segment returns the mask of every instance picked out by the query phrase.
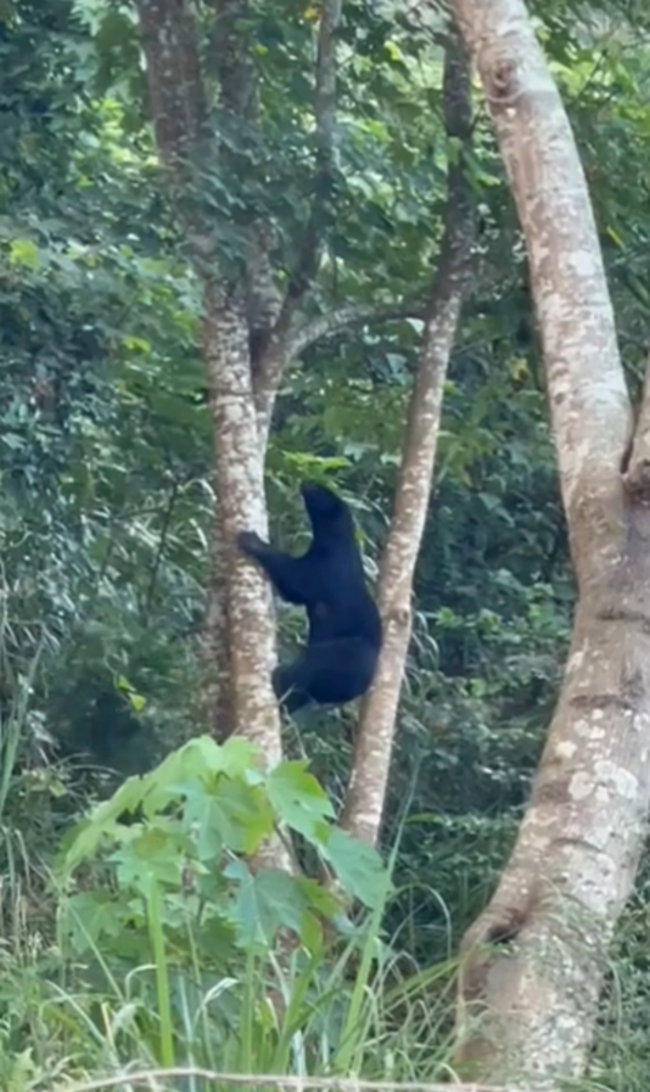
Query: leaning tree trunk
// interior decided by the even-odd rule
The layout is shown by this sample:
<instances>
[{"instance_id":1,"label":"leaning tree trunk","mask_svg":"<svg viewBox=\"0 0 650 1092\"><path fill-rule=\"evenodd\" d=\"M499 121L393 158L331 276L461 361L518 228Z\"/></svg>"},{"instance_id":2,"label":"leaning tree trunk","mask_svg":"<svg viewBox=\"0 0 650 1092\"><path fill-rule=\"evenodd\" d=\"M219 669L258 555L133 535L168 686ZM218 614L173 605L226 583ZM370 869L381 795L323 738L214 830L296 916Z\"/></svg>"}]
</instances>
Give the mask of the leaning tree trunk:
<instances>
[{"instance_id":1,"label":"leaning tree trunk","mask_svg":"<svg viewBox=\"0 0 650 1092\"><path fill-rule=\"evenodd\" d=\"M606 952L616 920L632 888L640 856L650 797L650 513L647 484L634 462L644 458L644 443L633 446L630 465L625 465L631 430L631 413L616 342L614 324L588 193L570 127L521 0L453 0L453 8L478 68L526 238L535 302L541 330L552 422L579 597L572 642L561 694L518 838L492 900L466 935L460 987L461 1057L474 1062L482 1078L522 1081L534 1088L552 1087L561 1076L575 1076L585 1070Z\"/></svg>"},{"instance_id":2,"label":"leaning tree trunk","mask_svg":"<svg viewBox=\"0 0 650 1092\"><path fill-rule=\"evenodd\" d=\"M411 632L411 604L413 577L427 513L435 460L444 386L450 354L454 344L463 295L467 283L473 234L473 212L465 156L449 163L445 227L438 264L425 317L422 345L411 397L391 523L381 561L378 594L384 633L383 644L373 685L364 700L355 743L353 766L340 824L353 835L374 844L380 833L400 692ZM454 34L447 42L443 83L443 102L446 132L449 140L458 140L466 154L471 145L472 118L468 65L460 42Z\"/></svg>"}]
</instances>

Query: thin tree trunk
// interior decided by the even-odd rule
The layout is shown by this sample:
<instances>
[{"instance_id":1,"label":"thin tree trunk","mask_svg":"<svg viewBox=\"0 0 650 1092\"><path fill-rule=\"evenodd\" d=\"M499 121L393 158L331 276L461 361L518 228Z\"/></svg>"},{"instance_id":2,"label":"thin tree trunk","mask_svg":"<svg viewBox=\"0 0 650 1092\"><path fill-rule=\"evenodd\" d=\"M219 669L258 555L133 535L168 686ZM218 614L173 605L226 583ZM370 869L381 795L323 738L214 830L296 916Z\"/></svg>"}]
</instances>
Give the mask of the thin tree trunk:
<instances>
[{"instance_id":1,"label":"thin tree trunk","mask_svg":"<svg viewBox=\"0 0 650 1092\"><path fill-rule=\"evenodd\" d=\"M350 781L341 818L344 829L371 844L378 839L385 798L400 690L411 632L411 601L413 577L425 522L431 488L439 428L443 391L449 357L454 343L463 294L466 285L473 234L473 213L463 157L449 167L446 221L440 259L426 313L421 352L411 398L391 524L380 567L379 602L385 636L375 679L363 704ZM447 135L460 141L466 152L471 135L471 111L468 69L460 41L451 38L446 50L443 96Z\"/></svg>"}]
</instances>

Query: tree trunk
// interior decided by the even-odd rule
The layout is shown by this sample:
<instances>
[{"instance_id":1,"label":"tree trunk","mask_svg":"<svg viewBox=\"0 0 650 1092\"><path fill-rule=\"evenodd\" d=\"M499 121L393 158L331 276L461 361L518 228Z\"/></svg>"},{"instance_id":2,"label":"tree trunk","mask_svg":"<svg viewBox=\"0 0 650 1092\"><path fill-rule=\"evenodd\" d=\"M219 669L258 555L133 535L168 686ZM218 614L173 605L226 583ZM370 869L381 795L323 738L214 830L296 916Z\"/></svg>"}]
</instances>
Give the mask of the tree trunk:
<instances>
[{"instance_id":1,"label":"tree trunk","mask_svg":"<svg viewBox=\"0 0 650 1092\"><path fill-rule=\"evenodd\" d=\"M250 276L234 287L220 267L221 256L201 166L218 159L221 152L207 119L207 99L193 8L171 0L137 0L147 65L149 94L158 147L181 224L190 243L204 302L203 347L213 421L215 505L211 546L211 573L204 656L218 656L218 663L206 671L206 689L213 728L219 739L236 728L258 743L271 764L281 757L279 716L269 677L275 661L275 628L269 588L262 575L241 556L236 545L237 531L251 528L264 535L267 529L263 477L265 442L260 440L251 357L251 330L262 309L257 283ZM221 76L224 110L230 114L254 115L255 96L245 42L236 51L233 26L245 7L245 0L223 0L219 5L220 25L229 45L227 65L222 49L213 51L213 60ZM247 235L240 244L256 252L255 269L267 270L252 240ZM251 318L249 302L254 297L256 315ZM271 316L278 303L272 299L267 310Z\"/></svg>"},{"instance_id":2,"label":"tree trunk","mask_svg":"<svg viewBox=\"0 0 650 1092\"><path fill-rule=\"evenodd\" d=\"M263 482L263 462L260 458L257 416L253 394L248 344L248 326L243 311L223 299L219 288L208 280L205 284L205 311L203 349L207 367L213 425L216 492L219 499L219 527L224 538L221 545L224 564L231 686L234 699L235 724L253 741L258 743L272 764L281 759L279 716L270 681L275 659L275 624L269 585L260 571L246 562L236 546L236 536L242 525L242 515L246 526L267 537L267 524Z\"/></svg>"},{"instance_id":3,"label":"tree trunk","mask_svg":"<svg viewBox=\"0 0 650 1092\"><path fill-rule=\"evenodd\" d=\"M562 1077L579 1075L586 1066L607 947L618 915L631 891L640 856L650 796L650 520L646 497L623 487L622 463L629 444L631 414L616 342L613 318L586 185L568 121L521 0L453 0L453 7L478 68L526 238L535 302L541 329L552 422L579 596L571 648L559 701L517 841L492 900L465 936L459 998L461 1057L474 1063L485 1080L520 1080L533 1088L550 1088Z\"/></svg>"},{"instance_id":4,"label":"tree trunk","mask_svg":"<svg viewBox=\"0 0 650 1092\"><path fill-rule=\"evenodd\" d=\"M430 497L447 365L455 339L463 295L467 284L473 233L473 212L464 157L449 166L446 220L440 258L425 319L421 352L411 398L391 523L381 562L378 595L385 635L374 682L364 702L355 743L353 768L341 818L341 825L356 837L374 844L379 836L389 770L399 697L411 632L411 602L413 577ZM443 95L446 132L449 138L459 140L465 152L470 149L472 120L467 62L460 42L451 37L446 49Z\"/></svg>"}]
</instances>

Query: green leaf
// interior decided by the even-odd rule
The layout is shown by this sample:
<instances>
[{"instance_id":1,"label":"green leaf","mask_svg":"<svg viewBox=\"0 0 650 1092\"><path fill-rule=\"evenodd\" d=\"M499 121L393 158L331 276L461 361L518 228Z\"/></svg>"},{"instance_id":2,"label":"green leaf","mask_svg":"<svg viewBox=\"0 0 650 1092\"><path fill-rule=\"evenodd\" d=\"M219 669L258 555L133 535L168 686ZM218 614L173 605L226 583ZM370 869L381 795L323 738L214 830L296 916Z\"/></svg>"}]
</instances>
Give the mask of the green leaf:
<instances>
[{"instance_id":1,"label":"green leaf","mask_svg":"<svg viewBox=\"0 0 650 1092\"><path fill-rule=\"evenodd\" d=\"M372 847L351 837L339 828L332 828L323 854L331 865L344 890L367 906L373 908L386 899L391 887L390 878L377 851Z\"/></svg>"},{"instance_id":2,"label":"green leaf","mask_svg":"<svg viewBox=\"0 0 650 1092\"><path fill-rule=\"evenodd\" d=\"M282 762L269 773L267 780L267 787L270 801L279 817L291 827L309 840L320 844L327 835L328 827L326 820L333 818L334 814L331 803L321 787L311 773L307 770L305 761Z\"/></svg>"},{"instance_id":3,"label":"green leaf","mask_svg":"<svg viewBox=\"0 0 650 1092\"><path fill-rule=\"evenodd\" d=\"M10 242L9 253L11 263L18 266L23 266L30 269L35 270L40 266L40 251L34 240L22 238L24 239L15 239Z\"/></svg>"},{"instance_id":4,"label":"green leaf","mask_svg":"<svg viewBox=\"0 0 650 1092\"><path fill-rule=\"evenodd\" d=\"M262 869L253 874L242 861L230 863L225 870L226 876L237 881L238 887L235 903L235 923L239 942L247 949L261 942L268 948L272 947L278 928L289 928L301 936L308 905L305 893L291 876L279 869Z\"/></svg>"}]
</instances>

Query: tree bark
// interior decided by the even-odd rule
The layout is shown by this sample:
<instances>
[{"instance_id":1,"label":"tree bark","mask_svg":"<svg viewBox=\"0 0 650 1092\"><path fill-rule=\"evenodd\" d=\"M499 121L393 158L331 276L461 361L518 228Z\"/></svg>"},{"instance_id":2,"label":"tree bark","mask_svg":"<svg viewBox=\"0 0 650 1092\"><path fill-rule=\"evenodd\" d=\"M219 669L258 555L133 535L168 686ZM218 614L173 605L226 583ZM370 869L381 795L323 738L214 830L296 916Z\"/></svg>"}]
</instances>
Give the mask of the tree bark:
<instances>
[{"instance_id":1,"label":"tree bark","mask_svg":"<svg viewBox=\"0 0 650 1092\"><path fill-rule=\"evenodd\" d=\"M473 212L464 156L452 157L449 169L446 221L438 266L425 316L422 346L412 393L390 528L381 563L378 594L384 637L375 679L363 703L359 727L356 735L353 767L341 819L342 826L359 839L375 844L380 830L401 685L411 633L411 601L413 577L425 522L432 482L444 386L449 358L454 343L463 295L467 284L473 233ZM445 123L448 139L458 141L463 152L468 151L471 139L471 110L468 69L460 41L451 37L446 50L443 89Z\"/></svg>"},{"instance_id":2,"label":"tree bark","mask_svg":"<svg viewBox=\"0 0 650 1092\"><path fill-rule=\"evenodd\" d=\"M205 314L203 330L203 349L207 367L213 427L216 493L219 500L219 526L223 536L222 548L225 567L226 612L228 623L230 674L236 726L261 747L272 765L281 759L279 716L270 680L275 661L275 626L269 585L260 571L246 562L236 546L236 534L244 525L267 538L267 523L263 481L263 462L260 458L257 419L253 394L248 346L248 327L244 311L225 300L218 284L207 280L204 286Z\"/></svg>"},{"instance_id":3,"label":"tree bark","mask_svg":"<svg viewBox=\"0 0 650 1092\"><path fill-rule=\"evenodd\" d=\"M492 900L465 936L459 990L461 1058L474 1064L483 1079L519 1080L533 1088L551 1088L562 1077L579 1076L587 1062L607 946L618 916L632 888L640 856L650 797L650 511L646 494L626 489L621 469L630 439L631 413L616 342L613 317L586 184L568 121L521 0L453 0L452 6L478 68L527 243L533 293L541 331L553 430L579 596L571 647L560 697L517 841Z\"/></svg>"},{"instance_id":4,"label":"tree bark","mask_svg":"<svg viewBox=\"0 0 650 1092\"><path fill-rule=\"evenodd\" d=\"M203 348L213 421L215 503L204 658L216 657L218 662L208 666L205 684L213 729L218 739L237 729L259 744L271 764L281 758L279 714L269 679L275 660L275 627L268 582L237 552L236 535L241 529L254 529L264 536L267 529L263 479L265 444L260 442L250 354L250 322L247 289L260 293L250 278L234 288L220 270L220 252L208 202L202 188L199 166L220 153L207 123L206 93L200 62L196 27L192 6L177 0L139 0L138 7L146 59L150 101L158 147L180 219L192 248L192 254L204 294ZM213 58L222 78L225 111L251 111L255 88L250 86L251 74L244 49L232 70L217 50ZM233 36L235 22L245 8L245 0L223 0L218 6L222 30Z\"/></svg>"}]
</instances>

